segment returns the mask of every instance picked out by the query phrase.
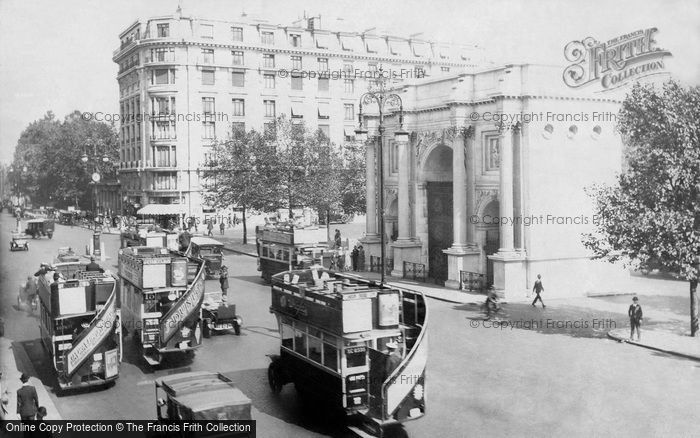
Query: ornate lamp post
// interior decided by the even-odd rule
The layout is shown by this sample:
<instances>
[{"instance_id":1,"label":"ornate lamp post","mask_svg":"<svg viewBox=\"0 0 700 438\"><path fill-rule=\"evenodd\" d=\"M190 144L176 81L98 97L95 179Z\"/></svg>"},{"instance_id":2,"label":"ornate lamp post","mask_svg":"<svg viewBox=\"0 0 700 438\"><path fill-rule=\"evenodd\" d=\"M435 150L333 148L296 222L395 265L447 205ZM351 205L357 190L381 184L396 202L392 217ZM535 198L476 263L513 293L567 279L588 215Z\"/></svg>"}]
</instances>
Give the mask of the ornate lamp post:
<instances>
[{"instance_id":1,"label":"ornate lamp post","mask_svg":"<svg viewBox=\"0 0 700 438\"><path fill-rule=\"evenodd\" d=\"M93 220L97 217L96 204L96 184L100 182L101 178L100 167L100 163L107 164L110 160L106 153L98 154L97 147L98 142L103 145L102 140L97 142L90 140L88 140L84 148L84 152L81 158L82 163L87 166L88 162L92 163L91 186L92 184L92 204ZM92 146L92 153L89 157L88 155L89 146Z\"/></svg>"},{"instance_id":2,"label":"ornate lamp post","mask_svg":"<svg viewBox=\"0 0 700 438\"><path fill-rule=\"evenodd\" d=\"M381 285L385 282L386 261L385 252L385 229L384 216L385 212L384 199L383 156L383 145L385 128L384 121L387 111L398 107L399 129L394 133L394 137L397 142L408 142L409 134L403 128L403 106L401 97L386 87L388 79L379 68L379 77L374 84L370 84L369 90L360 97L358 118L359 126L355 131L357 141L363 142L367 141L368 131L363 128L363 105L376 103L378 108L378 155L377 162L379 170L379 208L381 275ZM367 167L374 163L366 163Z\"/></svg>"}]
</instances>

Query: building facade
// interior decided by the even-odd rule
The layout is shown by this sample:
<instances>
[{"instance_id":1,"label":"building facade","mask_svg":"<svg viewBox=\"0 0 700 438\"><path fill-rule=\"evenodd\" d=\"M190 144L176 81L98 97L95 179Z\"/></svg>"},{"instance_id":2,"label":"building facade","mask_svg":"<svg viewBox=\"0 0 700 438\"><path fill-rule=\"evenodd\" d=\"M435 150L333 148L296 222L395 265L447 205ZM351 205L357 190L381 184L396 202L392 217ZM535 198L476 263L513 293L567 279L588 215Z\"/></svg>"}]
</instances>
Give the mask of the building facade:
<instances>
[{"instance_id":1,"label":"building facade","mask_svg":"<svg viewBox=\"0 0 700 438\"><path fill-rule=\"evenodd\" d=\"M319 16L287 27L242 18L235 22L186 17L179 12L172 16L157 17L133 23L120 34L121 46L113 53L113 61L119 65L118 79L120 98L120 177L125 204L140 208L153 204L152 211L158 210L160 205L178 204L177 210L190 218L215 213L203 201L201 174L215 141L228 139L235 129L262 129L280 115L303 121L312 129L320 129L337 145L352 138L356 126L359 97L382 66L382 73L398 81L470 70L482 62L480 49L467 46L452 46L423 40L402 38L370 32L360 33L327 30L321 27ZM163 207L163 211L173 211L172 207Z\"/></svg>"},{"instance_id":2,"label":"building facade","mask_svg":"<svg viewBox=\"0 0 700 438\"><path fill-rule=\"evenodd\" d=\"M369 256L378 256L380 252L376 183L380 175L376 157L383 152L384 199L387 258L393 258L393 275L402 276L405 263L424 265L428 276L456 288L467 272L481 276L507 297L524 297L539 273L547 286L558 294L580 295L590 291L612 290L629 278L628 273L617 266L594 260L582 244L582 234L593 230L597 220L593 201L586 193L586 188L599 183L612 183L623 166L623 143L615 128L617 114L626 88L603 94L570 89L563 83L561 67L522 64L505 66L440 78L420 80L394 89L402 97L404 110L404 129L410 133L410 142L396 144L391 133L398 128L396 117L387 119L387 134L381 149L376 138L367 145L367 234L363 241Z\"/></svg>"}]
</instances>

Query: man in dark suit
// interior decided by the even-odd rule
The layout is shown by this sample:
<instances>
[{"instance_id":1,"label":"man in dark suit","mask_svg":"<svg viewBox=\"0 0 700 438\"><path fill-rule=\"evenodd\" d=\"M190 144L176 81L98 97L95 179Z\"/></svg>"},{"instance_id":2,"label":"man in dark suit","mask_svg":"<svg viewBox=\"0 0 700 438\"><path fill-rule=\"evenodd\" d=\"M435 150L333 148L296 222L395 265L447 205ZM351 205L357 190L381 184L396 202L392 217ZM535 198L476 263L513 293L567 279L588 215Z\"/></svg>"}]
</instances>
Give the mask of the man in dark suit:
<instances>
[{"instance_id":1,"label":"man in dark suit","mask_svg":"<svg viewBox=\"0 0 700 438\"><path fill-rule=\"evenodd\" d=\"M636 329L637 335L637 340L639 341L641 336L640 332L640 328L643 316L642 309L638 302L638 297L635 296L633 299L633 304L631 304L628 310L628 315L630 319L631 331L630 336L630 340L632 340L635 331Z\"/></svg>"},{"instance_id":2,"label":"man in dark suit","mask_svg":"<svg viewBox=\"0 0 700 438\"><path fill-rule=\"evenodd\" d=\"M35 387L29 384L29 376L23 373L20 378L23 385L17 392L17 412L22 421L34 420L39 406L38 396Z\"/></svg>"},{"instance_id":3,"label":"man in dark suit","mask_svg":"<svg viewBox=\"0 0 700 438\"><path fill-rule=\"evenodd\" d=\"M101 268L99 264L96 263L96 259L94 255L90 257L90 262L86 267L86 271L94 271L103 273L104 269Z\"/></svg>"},{"instance_id":4,"label":"man in dark suit","mask_svg":"<svg viewBox=\"0 0 700 438\"><path fill-rule=\"evenodd\" d=\"M541 279L541 275L539 274L537 275L537 279L535 282L533 287L533 291L536 295L535 299L533 300L532 304L533 308L538 300L539 300L542 305L543 308L547 307L544 304L540 295L543 292L544 288Z\"/></svg>"}]
</instances>

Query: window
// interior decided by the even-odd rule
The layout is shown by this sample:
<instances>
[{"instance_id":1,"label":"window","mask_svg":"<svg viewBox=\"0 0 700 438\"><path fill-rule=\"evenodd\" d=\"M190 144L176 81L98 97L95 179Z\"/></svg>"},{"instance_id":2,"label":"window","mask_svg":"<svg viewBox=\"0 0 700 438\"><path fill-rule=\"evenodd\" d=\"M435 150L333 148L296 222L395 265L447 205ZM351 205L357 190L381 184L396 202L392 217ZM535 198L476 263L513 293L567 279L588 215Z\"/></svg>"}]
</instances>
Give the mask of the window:
<instances>
[{"instance_id":1,"label":"window","mask_svg":"<svg viewBox=\"0 0 700 438\"><path fill-rule=\"evenodd\" d=\"M202 70L202 85L214 85L215 83L215 71L213 70Z\"/></svg>"},{"instance_id":2,"label":"window","mask_svg":"<svg viewBox=\"0 0 700 438\"><path fill-rule=\"evenodd\" d=\"M272 32L261 32L261 40L262 44L269 45L274 45L274 33Z\"/></svg>"},{"instance_id":3,"label":"window","mask_svg":"<svg viewBox=\"0 0 700 438\"><path fill-rule=\"evenodd\" d=\"M274 68L275 66L275 56L272 54L263 54L263 67L266 68Z\"/></svg>"},{"instance_id":4,"label":"window","mask_svg":"<svg viewBox=\"0 0 700 438\"><path fill-rule=\"evenodd\" d=\"M154 148L155 164L154 162L155 167L176 167L175 154L175 149L176 148L172 147L172 152L170 146L159 146Z\"/></svg>"},{"instance_id":5,"label":"window","mask_svg":"<svg viewBox=\"0 0 700 438\"><path fill-rule=\"evenodd\" d=\"M303 328L295 328L294 333L294 351L299 354L305 356L307 355L306 344L306 335Z\"/></svg>"},{"instance_id":6,"label":"window","mask_svg":"<svg viewBox=\"0 0 700 438\"><path fill-rule=\"evenodd\" d=\"M174 48L157 48L151 50L151 62L172 62L175 60L174 53Z\"/></svg>"},{"instance_id":7,"label":"window","mask_svg":"<svg viewBox=\"0 0 700 438\"><path fill-rule=\"evenodd\" d=\"M352 74L354 71L354 66L352 62L347 61L343 63L342 71L347 73Z\"/></svg>"},{"instance_id":8,"label":"window","mask_svg":"<svg viewBox=\"0 0 700 438\"><path fill-rule=\"evenodd\" d=\"M233 106L233 115L236 116L244 116L245 114L245 106L244 99L234 99L232 100Z\"/></svg>"},{"instance_id":9,"label":"window","mask_svg":"<svg viewBox=\"0 0 700 438\"><path fill-rule=\"evenodd\" d=\"M151 84L155 85L174 84L175 80L174 70L170 69L156 69L152 71Z\"/></svg>"},{"instance_id":10,"label":"window","mask_svg":"<svg viewBox=\"0 0 700 438\"><path fill-rule=\"evenodd\" d=\"M310 335L307 337L308 341L308 357L315 362L321 364L322 362L322 343L320 339Z\"/></svg>"},{"instance_id":11,"label":"window","mask_svg":"<svg viewBox=\"0 0 700 438\"><path fill-rule=\"evenodd\" d=\"M323 365L335 371L338 371L338 351L336 347L330 343L324 342L323 345Z\"/></svg>"},{"instance_id":12,"label":"window","mask_svg":"<svg viewBox=\"0 0 700 438\"><path fill-rule=\"evenodd\" d=\"M235 65L244 65L244 55L242 51L232 51L232 64Z\"/></svg>"},{"instance_id":13,"label":"window","mask_svg":"<svg viewBox=\"0 0 700 438\"><path fill-rule=\"evenodd\" d=\"M297 70L301 70L302 68L302 57L300 56L291 56L292 68L293 69Z\"/></svg>"},{"instance_id":14,"label":"window","mask_svg":"<svg viewBox=\"0 0 700 438\"><path fill-rule=\"evenodd\" d=\"M318 118L321 119L329 119L329 104L326 102L319 102L318 109Z\"/></svg>"},{"instance_id":15,"label":"window","mask_svg":"<svg viewBox=\"0 0 700 438\"><path fill-rule=\"evenodd\" d=\"M328 77L319 77L318 82L318 91L324 92L328 92L329 91L329 87L330 81Z\"/></svg>"},{"instance_id":16,"label":"window","mask_svg":"<svg viewBox=\"0 0 700 438\"><path fill-rule=\"evenodd\" d=\"M245 72L243 71L236 71L232 72L232 85L235 87L244 87L245 83Z\"/></svg>"},{"instance_id":17,"label":"window","mask_svg":"<svg viewBox=\"0 0 700 438\"><path fill-rule=\"evenodd\" d=\"M355 119L354 108L354 104L344 104L344 120L348 120L352 121Z\"/></svg>"},{"instance_id":18,"label":"window","mask_svg":"<svg viewBox=\"0 0 700 438\"><path fill-rule=\"evenodd\" d=\"M450 71L450 67L442 66L441 68L441 72L448 72Z\"/></svg>"},{"instance_id":19,"label":"window","mask_svg":"<svg viewBox=\"0 0 700 438\"><path fill-rule=\"evenodd\" d=\"M291 113L291 118L299 119L303 118L303 104L300 102L292 102Z\"/></svg>"},{"instance_id":20,"label":"window","mask_svg":"<svg viewBox=\"0 0 700 438\"><path fill-rule=\"evenodd\" d=\"M271 74L265 74L264 77L264 88L267 89L274 89L275 87L275 75Z\"/></svg>"},{"instance_id":21,"label":"window","mask_svg":"<svg viewBox=\"0 0 700 438\"><path fill-rule=\"evenodd\" d=\"M176 184L177 179L175 174L169 173L154 175L153 186L153 190L173 190L177 189Z\"/></svg>"},{"instance_id":22,"label":"window","mask_svg":"<svg viewBox=\"0 0 700 438\"><path fill-rule=\"evenodd\" d=\"M232 36L232 40L235 41L243 41L243 28L241 27L231 27Z\"/></svg>"},{"instance_id":23,"label":"window","mask_svg":"<svg viewBox=\"0 0 700 438\"><path fill-rule=\"evenodd\" d=\"M175 130L175 121L152 121L151 126L152 138L157 140L160 139L176 139Z\"/></svg>"},{"instance_id":24,"label":"window","mask_svg":"<svg viewBox=\"0 0 700 438\"><path fill-rule=\"evenodd\" d=\"M344 92L348 94L354 94L354 80L352 79L345 79L344 82Z\"/></svg>"},{"instance_id":25,"label":"window","mask_svg":"<svg viewBox=\"0 0 700 438\"><path fill-rule=\"evenodd\" d=\"M156 115L166 115L175 113L175 97L155 97L151 99L151 104L152 114Z\"/></svg>"},{"instance_id":26,"label":"window","mask_svg":"<svg viewBox=\"0 0 700 438\"><path fill-rule=\"evenodd\" d=\"M211 114L215 113L215 98L211 97L203 97L202 100L203 113L206 114Z\"/></svg>"},{"instance_id":27,"label":"window","mask_svg":"<svg viewBox=\"0 0 700 438\"><path fill-rule=\"evenodd\" d=\"M207 64L213 64L214 62L214 49L202 49L202 63Z\"/></svg>"},{"instance_id":28,"label":"window","mask_svg":"<svg viewBox=\"0 0 700 438\"><path fill-rule=\"evenodd\" d=\"M303 78L299 75L292 75L291 80L291 89L294 90L303 90Z\"/></svg>"},{"instance_id":29,"label":"window","mask_svg":"<svg viewBox=\"0 0 700 438\"><path fill-rule=\"evenodd\" d=\"M318 129L328 138L330 138L330 125L318 125Z\"/></svg>"},{"instance_id":30,"label":"window","mask_svg":"<svg viewBox=\"0 0 700 438\"><path fill-rule=\"evenodd\" d=\"M273 100L264 100L265 117L276 117L276 112L275 101Z\"/></svg>"},{"instance_id":31,"label":"window","mask_svg":"<svg viewBox=\"0 0 700 438\"><path fill-rule=\"evenodd\" d=\"M318 58L318 70L321 71L328 71L329 69L328 58Z\"/></svg>"},{"instance_id":32,"label":"window","mask_svg":"<svg viewBox=\"0 0 700 438\"><path fill-rule=\"evenodd\" d=\"M200 34L202 38L206 38L209 39L213 38L213 28L214 26L210 24L201 24L200 27Z\"/></svg>"},{"instance_id":33,"label":"window","mask_svg":"<svg viewBox=\"0 0 700 438\"><path fill-rule=\"evenodd\" d=\"M375 72L379 71L378 70L378 65L375 63L368 63L368 71Z\"/></svg>"},{"instance_id":34,"label":"window","mask_svg":"<svg viewBox=\"0 0 700 438\"><path fill-rule=\"evenodd\" d=\"M294 332L293 328L289 325L285 324L281 324L281 330L282 346L289 349L293 349L293 344Z\"/></svg>"},{"instance_id":35,"label":"window","mask_svg":"<svg viewBox=\"0 0 700 438\"><path fill-rule=\"evenodd\" d=\"M169 24L157 24L157 34L159 38L165 38L169 37Z\"/></svg>"},{"instance_id":36,"label":"window","mask_svg":"<svg viewBox=\"0 0 700 438\"><path fill-rule=\"evenodd\" d=\"M203 121L202 124L202 138L205 139L214 139L215 137L215 122L213 121Z\"/></svg>"},{"instance_id":37,"label":"window","mask_svg":"<svg viewBox=\"0 0 700 438\"><path fill-rule=\"evenodd\" d=\"M299 34L290 34L289 38L290 44L293 47L300 47L301 45L301 35Z\"/></svg>"}]
</instances>

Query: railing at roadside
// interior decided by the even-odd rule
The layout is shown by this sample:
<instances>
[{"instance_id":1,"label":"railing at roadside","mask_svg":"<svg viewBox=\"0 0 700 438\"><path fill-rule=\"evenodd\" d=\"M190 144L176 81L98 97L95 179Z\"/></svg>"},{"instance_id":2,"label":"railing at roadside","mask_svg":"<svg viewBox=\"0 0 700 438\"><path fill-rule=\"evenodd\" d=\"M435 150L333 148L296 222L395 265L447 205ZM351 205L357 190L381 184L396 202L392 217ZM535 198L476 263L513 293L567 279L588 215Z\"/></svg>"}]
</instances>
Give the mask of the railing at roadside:
<instances>
[{"instance_id":1,"label":"railing at roadside","mask_svg":"<svg viewBox=\"0 0 700 438\"><path fill-rule=\"evenodd\" d=\"M426 275L425 264L403 261L403 273L402 277L405 279L408 278L414 280L420 280L424 282L426 281Z\"/></svg>"},{"instance_id":2,"label":"railing at roadside","mask_svg":"<svg viewBox=\"0 0 700 438\"><path fill-rule=\"evenodd\" d=\"M484 293L486 287L484 274L474 272L464 271L460 271L460 282L459 289L469 292Z\"/></svg>"}]
</instances>

